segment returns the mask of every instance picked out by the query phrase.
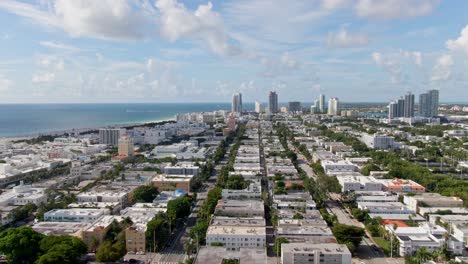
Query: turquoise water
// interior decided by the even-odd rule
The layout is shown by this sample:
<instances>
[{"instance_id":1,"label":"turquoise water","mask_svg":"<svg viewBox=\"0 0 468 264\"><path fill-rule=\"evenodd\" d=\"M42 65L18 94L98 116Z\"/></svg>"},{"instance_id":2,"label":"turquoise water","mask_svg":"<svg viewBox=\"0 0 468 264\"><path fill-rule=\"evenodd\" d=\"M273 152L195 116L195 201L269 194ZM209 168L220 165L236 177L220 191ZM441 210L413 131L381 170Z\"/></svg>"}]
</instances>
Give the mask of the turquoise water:
<instances>
[{"instance_id":1,"label":"turquoise water","mask_svg":"<svg viewBox=\"0 0 468 264\"><path fill-rule=\"evenodd\" d=\"M231 106L227 103L166 103L162 104L10 104L0 105L0 137L22 136L55 131L69 130L75 128L95 128L110 125L135 123L162 120L172 118L177 114L182 113L220 110L223 109L228 110ZM245 105L248 110L254 106Z\"/></svg>"}]
</instances>

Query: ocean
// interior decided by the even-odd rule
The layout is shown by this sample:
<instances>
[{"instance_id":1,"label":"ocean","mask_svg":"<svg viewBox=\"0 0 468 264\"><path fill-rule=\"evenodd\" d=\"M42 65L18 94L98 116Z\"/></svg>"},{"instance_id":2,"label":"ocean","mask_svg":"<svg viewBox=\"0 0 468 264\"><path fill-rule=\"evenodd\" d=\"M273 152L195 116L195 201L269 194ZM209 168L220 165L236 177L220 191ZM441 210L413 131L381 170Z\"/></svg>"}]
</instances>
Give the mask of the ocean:
<instances>
[{"instance_id":1,"label":"ocean","mask_svg":"<svg viewBox=\"0 0 468 264\"><path fill-rule=\"evenodd\" d=\"M178 114L182 113L197 112L220 110L228 110L232 106L228 103L149 103L147 104L6 104L0 105L0 137L16 137L34 135L50 132L84 128L95 128L114 125L141 123L153 121L159 121L173 118ZM251 107L248 103L246 108L253 108L253 103Z\"/></svg>"},{"instance_id":2,"label":"ocean","mask_svg":"<svg viewBox=\"0 0 468 264\"><path fill-rule=\"evenodd\" d=\"M178 114L193 112L200 112L231 109L230 103L132 103L128 104L122 103L117 103L113 104L0 104L0 137L18 137L35 135L57 131L61 131L74 129L95 128L103 127L113 125L120 125L140 123L155 121L160 121L174 118ZM381 103L342 103L343 108L381 106ZM254 111L254 103L243 103L244 110L250 111ZM310 107L310 103L303 103L303 107ZM280 107L288 104L279 102ZM266 107L266 102L262 104Z\"/></svg>"}]
</instances>

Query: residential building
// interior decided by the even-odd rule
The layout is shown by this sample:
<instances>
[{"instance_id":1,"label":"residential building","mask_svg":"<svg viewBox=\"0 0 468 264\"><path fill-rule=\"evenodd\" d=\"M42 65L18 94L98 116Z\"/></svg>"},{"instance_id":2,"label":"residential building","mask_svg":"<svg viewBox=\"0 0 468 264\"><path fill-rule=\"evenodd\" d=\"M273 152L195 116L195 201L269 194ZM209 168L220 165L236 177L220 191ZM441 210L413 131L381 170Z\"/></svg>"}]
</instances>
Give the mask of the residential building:
<instances>
[{"instance_id":1,"label":"residential building","mask_svg":"<svg viewBox=\"0 0 468 264\"><path fill-rule=\"evenodd\" d=\"M320 94L319 97L319 102L318 106L320 114L321 113L325 113L325 96L324 94Z\"/></svg>"},{"instance_id":2,"label":"residential building","mask_svg":"<svg viewBox=\"0 0 468 264\"><path fill-rule=\"evenodd\" d=\"M88 247L89 251L95 251L98 245L102 243L108 231L111 227L112 224L115 220L118 224L124 219L120 216L108 215L104 215L88 226L82 230L82 234L81 236L83 241Z\"/></svg>"},{"instance_id":3,"label":"residential building","mask_svg":"<svg viewBox=\"0 0 468 264\"><path fill-rule=\"evenodd\" d=\"M339 99L337 97L333 97L329 99L328 106L328 115L331 115L335 116L340 115L340 106Z\"/></svg>"},{"instance_id":4,"label":"residential building","mask_svg":"<svg viewBox=\"0 0 468 264\"><path fill-rule=\"evenodd\" d=\"M54 209L45 213L44 216L44 220L50 222L93 222L97 220L101 217L110 213L108 209L95 209L77 208L72 209Z\"/></svg>"},{"instance_id":5,"label":"residential building","mask_svg":"<svg viewBox=\"0 0 468 264\"><path fill-rule=\"evenodd\" d=\"M118 150L119 156L126 157L128 157L133 156L134 152L134 148L133 139L127 135L125 135L121 137L118 142Z\"/></svg>"},{"instance_id":6,"label":"residential building","mask_svg":"<svg viewBox=\"0 0 468 264\"><path fill-rule=\"evenodd\" d=\"M317 244L307 243L282 243L281 246L281 263L284 264L352 264L352 256L346 245L337 244L333 243L321 243Z\"/></svg>"},{"instance_id":7,"label":"residential building","mask_svg":"<svg viewBox=\"0 0 468 264\"><path fill-rule=\"evenodd\" d=\"M288 103L288 108L290 112L300 112L302 111L302 107L301 102L295 101L293 101Z\"/></svg>"},{"instance_id":8,"label":"residential building","mask_svg":"<svg viewBox=\"0 0 468 264\"><path fill-rule=\"evenodd\" d=\"M258 113L263 113L264 111L264 109L262 103L258 101L255 101L255 112Z\"/></svg>"},{"instance_id":9,"label":"residential building","mask_svg":"<svg viewBox=\"0 0 468 264\"><path fill-rule=\"evenodd\" d=\"M234 93L232 99L232 106L231 111L238 114L242 113L242 94L240 93Z\"/></svg>"},{"instance_id":10,"label":"residential building","mask_svg":"<svg viewBox=\"0 0 468 264\"><path fill-rule=\"evenodd\" d=\"M262 200L219 200L215 209L214 215L220 216L241 217L264 216L264 205Z\"/></svg>"},{"instance_id":11,"label":"residential building","mask_svg":"<svg viewBox=\"0 0 468 264\"><path fill-rule=\"evenodd\" d=\"M421 94L420 93L419 102L419 112L420 116L427 117L434 117L438 115L439 101L439 91L437 90L430 90L426 92Z\"/></svg>"},{"instance_id":12,"label":"residential building","mask_svg":"<svg viewBox=\"0 0 468 264\"><path fill-rule=\"evenodd\" d=\"M238 250L234 251L227 249L229 248L220 247L202 246L199 250L194 264L217 264L224 263L224 261L234 261L230 263L248 263L263 264L267 264L267 256L265 248L249 248L243 247Z\"/></svg>"},{"instance_id":13,"label":"residential building","mask_svg":"<svg viewBox=\"0 0 468 264\"><path fill-rule=\"evenodd\" d=\"M156 187L157 187L159 191L169 191L182 190L188 193L189 192L191 191L191 187L193 176L194 175L176 175L158 174L160 175L156 175L151 181L151 184Z\"/></svg>"},{"instance_id":14,"label":"residential building","mask_svg":"<svg viewBox=\"0 0 468 264\"><path fill-rule=\"evenodd\" d=\"M399 145L395 143L394 137L380 134L375 134L371 135L363 132L360 138L360 141L367 145L370 148L374 149L383 150L394 149L398 147Z\"/></svg>"},{"instance_id":15,"label":"residential building","mask_svg":"<svg viewBox=\"0 0 468 264\"><path fill-rule=\"evenodd\" d=\"M403 117L414 117L414 106L415 98L413 93L409 92L405 95L404 111Z\"/></svg>"},{"instance_id":16,"label":"residential building","mask_svg":"<svg viewBox=\"0 0 468 264\"><path fill-rule=\"evenodd\" d=\"M99 129L99 143L113 146L117 146L118 144L119 139L126 134L126 130L124 129L116 128L118 129Z\"/></svg>"},{"instance_id":17,"label":"residential building","mask_svg":"<svg viewBox=\"0 0 468 264\"><path fill-rule=\"evenodd\" d=\"M276 92L274 91L270 91L269 96L269 113L272 114L278 113L279 108L278 105L278 96Z\"/></svg>"},{"instance_id":18,"label":"residential building","mask_svg":"<svg viewBox=\"0 0 468 264\"><path fill-rule=\"evenodd\" d=\"M410 195L405 195L403 201L406 204L413 210L417 211L421 207L463 207L463 200L458 197L451 197L443 196L437 193L419 193L419 194L408 196Z\"/></svg>"}]
</instances>

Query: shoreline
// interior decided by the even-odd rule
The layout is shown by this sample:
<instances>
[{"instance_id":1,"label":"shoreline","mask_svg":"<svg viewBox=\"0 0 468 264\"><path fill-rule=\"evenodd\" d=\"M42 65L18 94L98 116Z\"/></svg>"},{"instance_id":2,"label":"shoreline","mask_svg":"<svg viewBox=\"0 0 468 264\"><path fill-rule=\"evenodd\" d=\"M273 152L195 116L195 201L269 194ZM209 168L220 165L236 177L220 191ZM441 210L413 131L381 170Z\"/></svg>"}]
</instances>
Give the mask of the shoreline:
<instances>
[{"instance_id":1,"label":"shoreline","mask_svg":"<svg viewBox=\"0 0 468 264\"><path fill-rule=\"evenodd\" d=\"M43 136L54 136L66 134L78 133L78 134L95 130L102 128L124 128L134 126L143 126L148 124L155 123L155 125L159 125L159 124L171 121L176 121L176 117L175 116L168 118L163 118L154 120L146 121L111 124L97 127L77 128L71 128L63 130L56 130L43 132L24 135L0 136L0 140L4 139L13 141L20 140L26 140Z\"/></svg>"}]
</instances>

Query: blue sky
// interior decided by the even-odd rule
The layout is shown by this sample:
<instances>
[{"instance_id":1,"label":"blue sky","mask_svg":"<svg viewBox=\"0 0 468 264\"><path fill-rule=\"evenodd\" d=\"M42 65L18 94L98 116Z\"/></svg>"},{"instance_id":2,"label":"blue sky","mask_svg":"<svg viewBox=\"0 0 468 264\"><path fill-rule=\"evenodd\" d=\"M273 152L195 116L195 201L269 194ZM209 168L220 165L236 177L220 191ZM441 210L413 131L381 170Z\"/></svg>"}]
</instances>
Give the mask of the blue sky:
<instances>
[{"instance_id":1,"label":"blue sky","mask_svg":"<svg viewBox=\"0 0 468 264\"><path fill-rule=\"evenodd\" d=\"M441 101L448 102L468 101L468 24L466 17L468 1L434 0L309 0L305 1L243 0L205 1L155 0L0 0L0 103L32 103L155 102L216 102L229 101L233 92L243 92L244 101L265 101L269 90L277 90L280 101L298 100L305 102L312 102L320 92L347 102L389 101L408 91L418 94L428 89L440 89Z\"/></svg>"}]
</instances>

